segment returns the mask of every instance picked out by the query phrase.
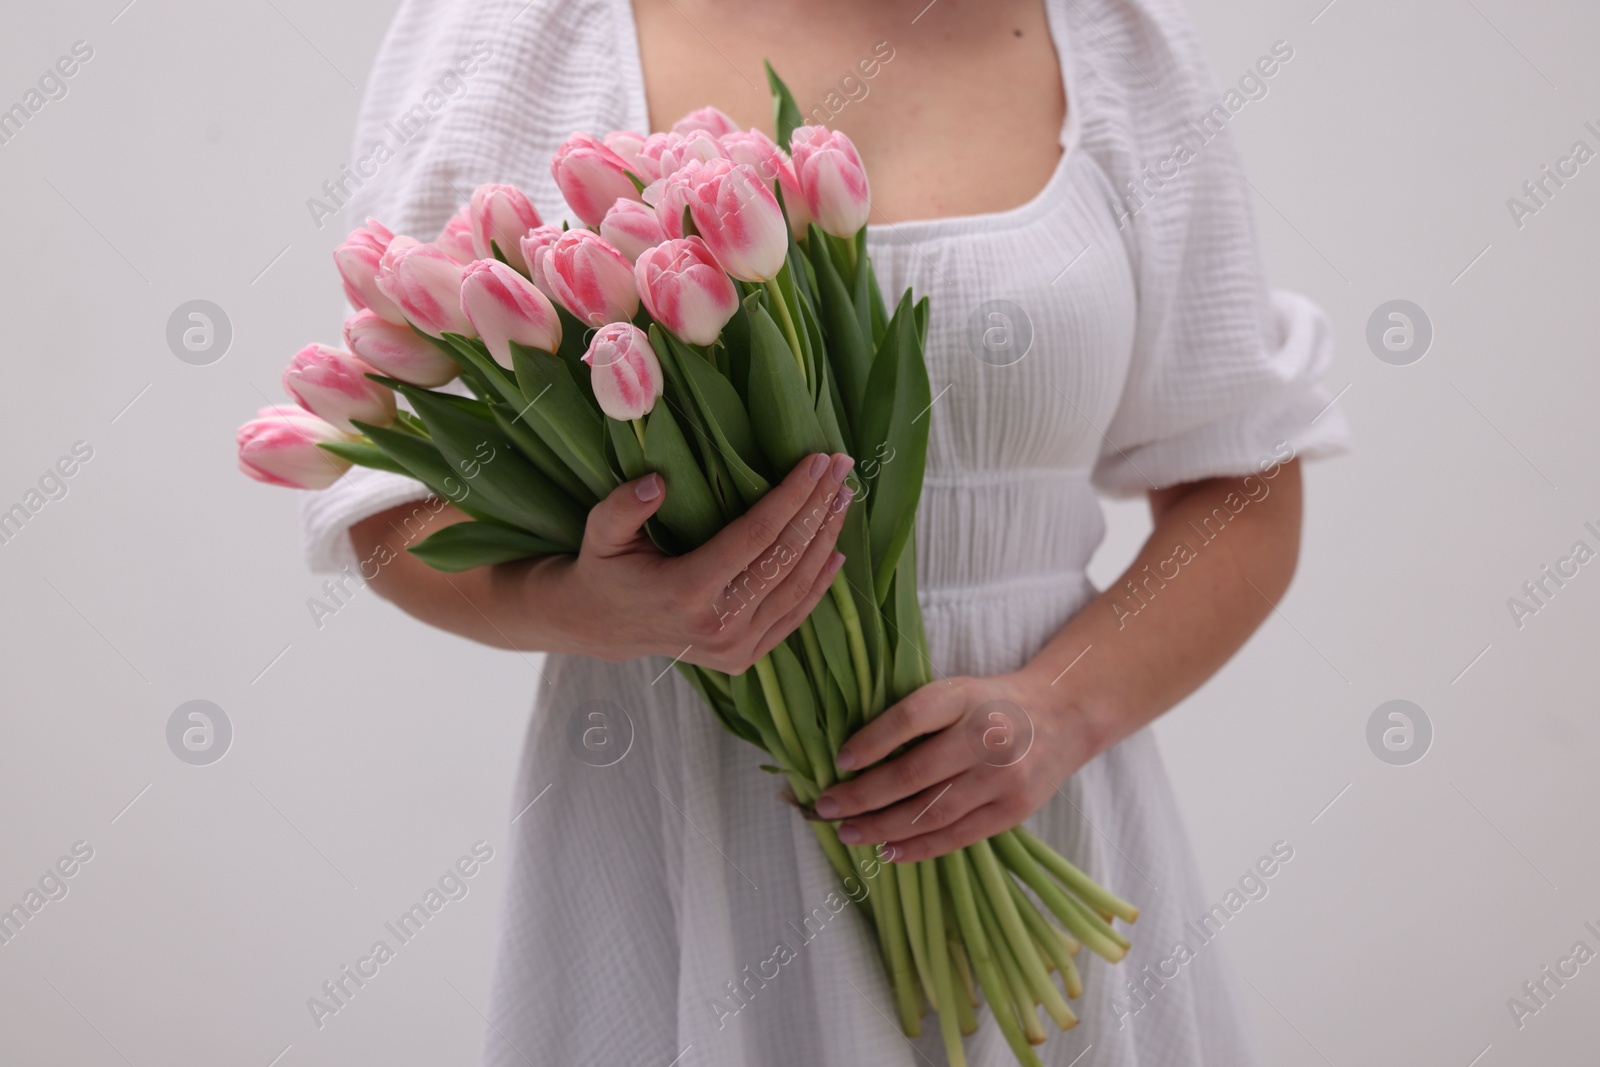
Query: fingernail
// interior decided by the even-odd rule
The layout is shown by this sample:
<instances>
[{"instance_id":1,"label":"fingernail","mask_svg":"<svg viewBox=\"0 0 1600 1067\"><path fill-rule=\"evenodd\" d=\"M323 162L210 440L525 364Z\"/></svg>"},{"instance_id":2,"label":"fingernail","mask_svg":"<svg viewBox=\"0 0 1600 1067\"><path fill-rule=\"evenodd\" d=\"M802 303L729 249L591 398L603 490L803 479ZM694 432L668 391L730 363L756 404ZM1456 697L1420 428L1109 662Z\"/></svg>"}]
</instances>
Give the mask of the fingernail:
<instances>
[{"instance_id":1,"label":"fingernail","mask_svg":"<svg viewBox=\"0 0 1600 1067\"><path fill-rule=\"evenodd\" d=\"M838 492L837 497L836 509L841 511L848 506L854 496L854 488L850 486L845 486Z\"/></svg>"},{"instance_id":2,"label":"fingernail","mask_svg":"<svg viewBox=\"0 0 1600 1067\"><path fill-rule=\"evenodd\" d=\"M829 464L829 457L825 454L819 454L814 457L808 470L809 477L814 480L820 479L823 474L827 469Z\"/></svg>"},{"instance_id":3,"label":"fingernail","mask_svg":"<svg viewBox=\"0 0 1600 1067\"><path fill-rule=\"evenodd\" d=\"M837 768L841 770L853 770L856 766L856 759L853 753L847 749L843 749L836 756L835 761ZM841 562L843 557L840 557Z\"/></svg>"},{"instance_id":4,"label":"fingernail","mask_svg":"<svg viewBox=\"0 0 1600 1067\"><path fill-rule=\"evenodd\" d=\"M832 477L835 482L842 482L854 465L854 458L841 452L832 459Z\"/></svg>"},{"instance_id":5,"label":"fingernail","mask_svg":"<svg viewBox=\"0 0 1600 1067\"><path fill-rule=\"evenodd\" d=\"M827 576L831 578L842 566L846 558L842 553L835 551L830 557L827 566ZM844 764L840 763L840 767L846 769Z\"/></svg>"},{"instance_id":6,"label":"fingernail","mask_svg":"<svg viewBox=\"0 0 1600 1067\"><path fill-rule=\"evenodd\" d=\"M841 842L848 845L859 844L862 838L861 832L853 826L845 825L838 830L838 837Z\"/></svg>"},{"instance_id":7,"label":"fingernail","mask_svg":"<svg viewBox=\"0 0 1600 1067\"><path fill-rule=\"evenodd\" d=\"M837 801L830 797L825 796L820 798L815 805L816 813L824 819L833 819L838 817L840 813L840 807Z\"/></svg>"},{"instance_id":8,"label":"fingernail","mask_svg":"<svg viewBox=\"0 0 1600 1067\"><path fill-rule=\"evenodd\" d=\"M654 473L640 480L635 487L635 495L642 502L652 501L660 495L660 483L658 478Z\"/></svg>"}]
</instances>

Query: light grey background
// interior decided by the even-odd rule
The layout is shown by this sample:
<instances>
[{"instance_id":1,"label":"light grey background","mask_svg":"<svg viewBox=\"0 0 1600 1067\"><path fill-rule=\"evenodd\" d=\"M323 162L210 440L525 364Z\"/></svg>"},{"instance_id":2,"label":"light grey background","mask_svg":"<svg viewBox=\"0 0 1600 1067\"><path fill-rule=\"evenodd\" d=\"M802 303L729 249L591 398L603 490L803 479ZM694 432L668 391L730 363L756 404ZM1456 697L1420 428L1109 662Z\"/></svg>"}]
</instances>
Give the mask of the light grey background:
<instances>
[{"instance_id":1,"label":"light grey background","mask_svg":"<svg viewBox=\"0 0 1600 1067\"><path fill-rule=\"evenodd\" d=\"M232 430L270 397L285 358L338 321L330 248L351 219L315 229L304 202L346 162L355 106L393 2L100 0L11 11L0 44L0 107L8 107L80 39L95 55L0 153L0 288L7 355L0 427L0 510L11 507L79 440L94 456L1 552L0 904L10 906L80 839L95 855L0 954L0 1059L9 1064L471 1063L479 1045L504 857L498 857L320 1031L304 1003L479 839L502 846L514 768L537 665L427 630L362 591L318 630L305 604L320 585L301 566L293 495L248 483L233 468ZM1273 279L1325 304L1342 343L1327 382L1354 426L1356 453L1310 469L1305 555L1294 588L1243 654L1157 728L1213 900L1280 839L1296 856L1225 932L1272 1064L1542 1065L1590 1062L1599 1032L1600 964L1589 964L1519 1030L1505 1003L1600 921L1595 652L1600 563L1589 564L1519 630L1506 601L1600 522L1600 437L1595 428L1600 160L1591 162L1519 230L1505 201L1600 124L1600 11L1579 2L1242 0L1194 8L1219 80L1230 83L1281 38L1296 55L1236 119ZM1363 340L1372 309L1401 297L1426 309L1436 334L1427 358L1404 368L1379 362ZM210 367L180 363L164 341L168 314L191 299L214 300L232 319L232 350ZM223 707L235 730L231 751L209 767L180 762L165 741L172 710L199 698ZM1435 736L1424 760L1393 767L1367 749L1368 716L1397 697L1424 708ZM1141 505L1117 505L1093 576L1110 579L1149 528Z\"/></svg>"}]
</instances>

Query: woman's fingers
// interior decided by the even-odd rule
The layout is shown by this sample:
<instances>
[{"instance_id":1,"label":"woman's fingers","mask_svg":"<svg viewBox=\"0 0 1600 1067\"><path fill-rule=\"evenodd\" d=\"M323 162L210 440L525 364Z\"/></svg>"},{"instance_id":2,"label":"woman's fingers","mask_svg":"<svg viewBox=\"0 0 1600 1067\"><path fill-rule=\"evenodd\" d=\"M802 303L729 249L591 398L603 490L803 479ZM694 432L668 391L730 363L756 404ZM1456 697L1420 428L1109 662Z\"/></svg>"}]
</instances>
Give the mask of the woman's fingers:
<instances>
[{"instance_id":1,"label":"woman's fingers","mask_svg":"<svg viewBox=\"0 0 1600 1067\"><path fill-rule=\"evenodd\" d=\"M791 523L826 480L832 479L835 491L854 462L843 453L830 456L820 453L801 461L787 477L740 517L729 524L688 557L694 559L699 579L718 590L738 577L782 538Z\"/></svg>"},{"instance_id":2,"label":"woman's fingers","mask_svg":"<svg viewBox=\"0 0 1600 1067\"><path fill-rule=\"evenodd\" d=\"M925 685L875 718L849 739L838 754L837 763L842 771L867 767L883 759L896 749L920 736L945 728L959 719L966 709L966 696L963 688L954 682L942 681Z\"/></svg>"},{"instance_id":3,"label":"woman's fingers","mask_svg":"<svg viewBox=\"0 0 1600 1067\"><path fill-rule=\"evenodd\" d=\"M878 765L850 780L833 785L815 802L818 815L826 819L850 818L865 813L877 814L895 804L915 798L924 790L949 780L971 766L974 760L971 752L966 749L959 731L947 730L916 745L898 757Z\"/></svg>"},{"instance_id":4,"label":"woman's fingers","mask_svg":"<svg viewBox=\"0 0 1600 1067\"><path fill-rule=\"evenodd\" d=\"M846 820L838 829L840 840L848 845L898 842L951 826L971 812L998 798L999 788L994 779L966 770L942 779L899 802Z\"/></svg>"},{"instance_id":5,"label":"woman's fingers","mask_svg":"<svg viewBox=\"0 0 1600 1067\"><path fill-rule=\"evenodd\" d=\"M835 576L846 559L842 553L830 552L802 602L768 629L755 649L756 660L765 655L797 628L827 593Z\"/></svg>"},{"instance_id":6,"label":"woman's fingers","mask_svg":"<svg viewBox=\"0 0 1600 1067\"><path fill-rule=\"evenodd\" d=\"M1011 828L1018 821L1003 804L991 802L970 812L949 826L890 843L882 851L894 863L909 863L940 856L986 839Z\"/></svg>"},{"instance_id":7,"label":"woman's fingers","mask_svg":"<svg viewBox=\"0 0 1600 1067\"><path fill-rule=\"evenodd\" d=\"M786 574L780 573L775 581L766 581L760 563L751 569L764 587L751 624L756 633L764 633L780 618L788 615L807 598L818 575L831 556L842 526L843 516L853 496L851 487L836 485L821 503L817 502L818 493L794 520L775 549L785 558Z\"/></svg>"},{"instance_id":8,"label":"woman's fingers","mask_svg":"<svg viewBox=\"0 0 1600 1067\"><path fill-rule=\"evenodd\" d=\"M645 539L642 530L646 520L659 509L664 500L664 480L657 474L652 473L641 478L618 486L590 510L586 522L583 547L600 557L613 556L637 547Z\"/></svg>"}]
</instances>

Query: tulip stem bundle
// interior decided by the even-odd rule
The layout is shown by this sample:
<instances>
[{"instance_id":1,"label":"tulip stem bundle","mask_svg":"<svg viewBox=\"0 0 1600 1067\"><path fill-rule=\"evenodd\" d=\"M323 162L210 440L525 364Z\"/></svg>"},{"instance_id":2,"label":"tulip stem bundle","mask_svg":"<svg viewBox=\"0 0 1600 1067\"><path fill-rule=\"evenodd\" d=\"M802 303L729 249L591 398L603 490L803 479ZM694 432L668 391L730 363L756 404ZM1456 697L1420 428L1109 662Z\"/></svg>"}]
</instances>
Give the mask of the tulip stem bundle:
<instances>
[{"instance_id":1,"label":"tulip stem bundle","mask_svg":"<svg viewBox=\"0 0 1600 1067\"><path fill-rule=\"evenodd\" d=\"M924 355L929 306L906 293L891 311L884 305L865 245L866 174L848 137L801 123L797 106L769 67L781 147L706 108L665 134L573 135L552 162L556 182L585 229L546 227L524 194L509 186L484 186L431 244L396 236L370 220L335 255L356 313L346 324L351 353L313 345L296 357L284 379L301 408L273 407L240 431L240 463L254 478L321 489L353 464L411 475L474 520L448 526L409 549L431 566L450 572L580 549L587 511L619 485L654 472L667 490L644 530L664 554L689 553L740 516L807 455L845 452L859 458L837 544L845 559L809 618L747 671L732 675L679 660L676 666L729 732L767 752L839 878L868 887L862 910L874 929L903 1031L914 1037L933 1008L950 1063L964 1065L962 1036L976 1031L979 990L1020 1064L1040 1063L1031 1047L1046 1040L1038 1007L1062 1030L1078 1021L1067 1001L1083 990L1074 957L1082 947L1116 963L1130 944L1111 924L1139 914L1021 826L934 860L897 864L874 848L847 844L812 809L821 792L850 775L835 763L842 744L868 721L933 678L916 590L915 517L925 471L931 396ZM472 396L435 391L457 376ZM823 515L795 519L819 529Z\"/></svg>"}]
</instances>

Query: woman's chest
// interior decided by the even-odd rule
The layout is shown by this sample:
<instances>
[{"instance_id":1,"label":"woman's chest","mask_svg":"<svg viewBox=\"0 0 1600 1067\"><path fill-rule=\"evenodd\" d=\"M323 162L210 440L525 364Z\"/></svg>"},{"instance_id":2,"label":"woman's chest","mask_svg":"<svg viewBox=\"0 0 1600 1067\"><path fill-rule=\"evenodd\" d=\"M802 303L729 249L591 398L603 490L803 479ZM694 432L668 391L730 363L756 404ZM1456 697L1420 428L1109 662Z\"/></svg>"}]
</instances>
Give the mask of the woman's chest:
<instances>
[{"instance_id":1,"label":"woman's chest","mask_svg":"<svg viewBox=\"0 0 1600 1067\"><path fill-rule=\"evenodd\" d=\"M807 121L849 134L867 165L873 190L874 223L1001 211L1026 202L1046 183L1060 156L1060 135L1067 105L1050 21L1042 0L942 0L937 4L847 0L750 4L714 0L633 0L642 82L652 129L667 129L681 115L710 103L742 124L772 132L772 109L762 62L769 60L789 85Z\"/></svg>"}]
</instances>

